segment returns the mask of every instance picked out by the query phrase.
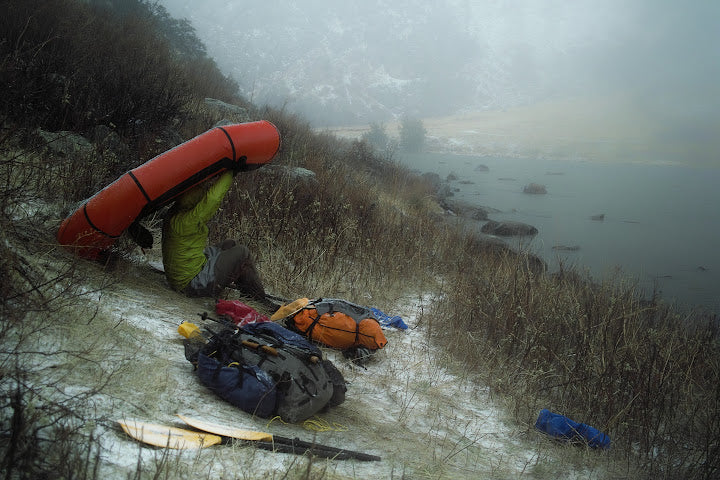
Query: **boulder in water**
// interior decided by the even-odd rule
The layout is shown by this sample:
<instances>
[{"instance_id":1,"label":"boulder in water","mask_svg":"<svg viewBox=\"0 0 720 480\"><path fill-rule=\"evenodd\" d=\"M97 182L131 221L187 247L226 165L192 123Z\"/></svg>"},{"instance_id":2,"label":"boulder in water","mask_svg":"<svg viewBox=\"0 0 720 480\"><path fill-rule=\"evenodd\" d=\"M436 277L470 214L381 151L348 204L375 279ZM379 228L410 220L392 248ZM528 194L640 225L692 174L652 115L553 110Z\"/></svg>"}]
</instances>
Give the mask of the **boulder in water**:
<instances>
[{"instance_id":1,"label":"boulder in water","mask_svg":"<svg viewBox=\"0 0 720 480\"><path fill-rule=\"evenodd\" d=\"M520 222L510 221L505 221L501 222L490 220L481 228L481 232L492 235L503 236L529 236L536 235L538 232L537 228L531 225Z\"/></svg>"},{"instance_id":2,"label":"boulder in water","mask_svg":"<svg viewBox=\"0 0 720 480\"><path fill-rule=\"evenodd\" d=\"M580 246L578 245L556 245L552 247L552 250L569 251L576 251L580 250Z\"/></svg>"},{"instance_id":3,"label":"boulder in water","mask_svg":"<svg viewBox=\"0 0 720 480\"><path fill-rule=\"evenodd\" d=\"M523 192L529 194L546 194L547 192L545 185L534 183L530 183L524 187Z\"/></svg>"}]
</instances>

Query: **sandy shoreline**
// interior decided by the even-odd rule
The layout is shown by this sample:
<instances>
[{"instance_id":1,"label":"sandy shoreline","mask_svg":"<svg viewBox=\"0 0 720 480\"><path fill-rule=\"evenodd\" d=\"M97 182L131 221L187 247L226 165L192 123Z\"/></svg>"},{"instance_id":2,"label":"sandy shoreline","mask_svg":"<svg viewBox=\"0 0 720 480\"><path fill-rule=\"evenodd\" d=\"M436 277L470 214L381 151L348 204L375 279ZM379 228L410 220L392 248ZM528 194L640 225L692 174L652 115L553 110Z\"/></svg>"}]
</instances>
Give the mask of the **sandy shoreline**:
<instances>
[{"instance_id":1,"label":"sandy shoreline","mask_svg":"<svg viewBox=\"0 0 720 480\"><path fill-rule=\"evenodd\" d=\"M704 167L717 166L718 155L709 156L696 145L689 143L671 142L664 138L666 130L648 115L632 107L631 101L620 97L590 101L579 99L561 100L500 111L467 112L449 116L422 119L426 132L426 152L482 156L498 156L512 158L540 158L607 163L632 163L666 165L692 165ZM369 125L323 127L315 130L332 133L340 138L358 139L370 129ZM399 138L400 120L383 123L387 134L392 138Z\"/></svg>"}]
</instances>

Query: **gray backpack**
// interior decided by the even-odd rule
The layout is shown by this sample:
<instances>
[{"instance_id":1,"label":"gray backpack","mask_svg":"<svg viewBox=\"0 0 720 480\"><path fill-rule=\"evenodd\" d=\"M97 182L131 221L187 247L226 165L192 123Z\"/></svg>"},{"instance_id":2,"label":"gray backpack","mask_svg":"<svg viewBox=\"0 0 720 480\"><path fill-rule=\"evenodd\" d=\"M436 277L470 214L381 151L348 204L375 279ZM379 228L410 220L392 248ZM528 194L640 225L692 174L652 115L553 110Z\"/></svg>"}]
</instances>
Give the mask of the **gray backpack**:
<instances>
[{"instance_id":1,"label":"gray backpack","mask_svg":"<svg viewBox=\"0 0 720 480\"><path fill-rule=\"evenodd\" d=\"M276 415L288 422L302 421L327 408L341 404L345 398L346 387L343 376L329 360L323 359L322 352L304 337L272 322L250 324L240 328L224 327L219 333L213 333L208 342L196 354L186 348L186 357L198 365L198 376L203 383L224 399L248 412L267 418Z\"/></svg>"}]
</instances>

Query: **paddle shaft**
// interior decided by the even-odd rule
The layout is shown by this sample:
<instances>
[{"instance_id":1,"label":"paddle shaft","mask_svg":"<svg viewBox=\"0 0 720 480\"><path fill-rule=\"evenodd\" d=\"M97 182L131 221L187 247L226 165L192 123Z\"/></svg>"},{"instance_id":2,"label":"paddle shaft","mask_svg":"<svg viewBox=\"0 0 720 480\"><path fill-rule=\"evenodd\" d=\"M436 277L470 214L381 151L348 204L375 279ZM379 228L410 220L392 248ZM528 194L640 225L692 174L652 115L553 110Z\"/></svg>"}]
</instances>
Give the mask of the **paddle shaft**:
<instances>
[{"instance_id":1,"label":"paddle shaft","mask_svg":"<svg viewBox=\"0 0 720 480\"><path fill-rule=\"evenodd\" d=\"M302 454L309 453L317 457L341 460L353 459L363 461L380 461L381 457L360 452L318 444L313 443L301 440L297 438L294 439L286 437L273 436L273 441L244 441L263 449L284 453ZM230 442L237 439L230 437L223 437L223 443Z\"/></svg>"},{"instance_id":2,"label":"paddle shaft","mask_svg":"<svg viewBox=\"0 0 720 480\"><path fill-rule=\"evenodd\" d=\"M325 458L344 459L356 459L364 461L379 461L380 457L359 452L303 441L297 438L277 436L269 433L228 427L178 414L181 420L194 428L220 436L224 444L230 443L233 439L244 442L252 442L261 448L289 453L303 454L309 451L311 454Z\"/></svg>"}]
</instances>

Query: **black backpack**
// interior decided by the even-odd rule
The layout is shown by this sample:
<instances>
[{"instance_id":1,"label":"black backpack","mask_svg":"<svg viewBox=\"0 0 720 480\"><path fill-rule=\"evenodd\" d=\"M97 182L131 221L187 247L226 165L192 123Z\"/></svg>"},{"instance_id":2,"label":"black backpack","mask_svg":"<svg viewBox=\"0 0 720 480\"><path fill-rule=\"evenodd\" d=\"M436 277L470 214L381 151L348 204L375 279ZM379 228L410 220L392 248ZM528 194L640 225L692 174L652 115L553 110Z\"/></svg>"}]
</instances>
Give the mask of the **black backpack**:
<instances>
[{"instance_id":1,"label":"black backpack","mask_svg":"<svg viewBox=\"0 0 720 480\"><path fill-rule=\"evenodd\" d=\"M302 421L327 408L341 404L345 398L346 387L342 373L328 360L323 358L322 352L304 337L273 322L252 323L241 328L229 324L225 325L216 332L207 329L210 334L206 342L191 338L185 341L185 357L197 366L197 373L201 382L222 398L249 413L266 418L277 415L287 422Z\"/></svg>"}]
</instances>

